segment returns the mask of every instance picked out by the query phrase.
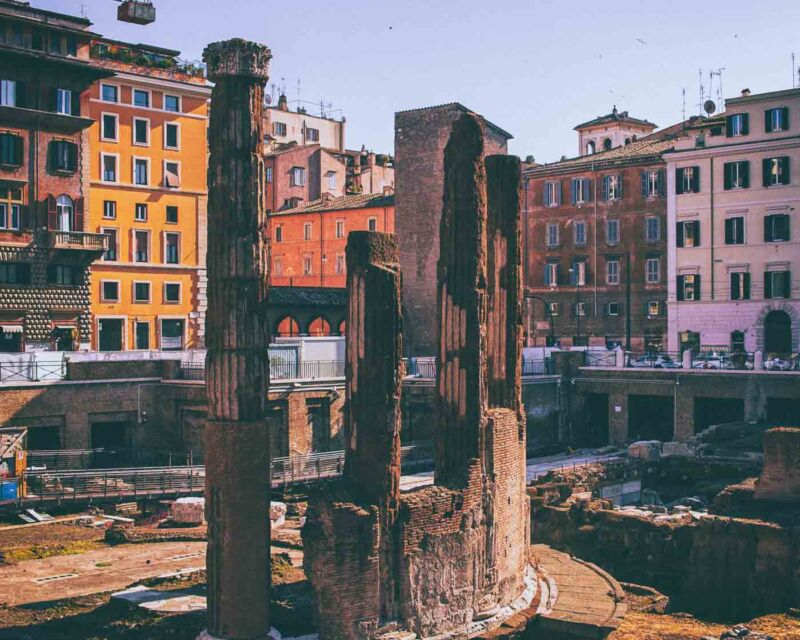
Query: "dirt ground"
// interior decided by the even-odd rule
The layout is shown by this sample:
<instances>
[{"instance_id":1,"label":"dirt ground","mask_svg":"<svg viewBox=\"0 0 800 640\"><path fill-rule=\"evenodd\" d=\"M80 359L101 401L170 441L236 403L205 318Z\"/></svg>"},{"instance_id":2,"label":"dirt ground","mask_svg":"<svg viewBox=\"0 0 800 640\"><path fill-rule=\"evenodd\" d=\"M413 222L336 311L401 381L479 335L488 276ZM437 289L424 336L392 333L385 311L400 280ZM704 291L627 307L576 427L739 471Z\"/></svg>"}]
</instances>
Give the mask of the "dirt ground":
<instances>
[{"instance_id":1,"label":"dirt ground","mask_svg":"<svg viewBox=\"0 0 800 640\"><path fill-rule=\"evenodd\" d=\"M48 524L39 526L21 527L0 531L0 566L27 560L45 558L54 556L78 554L105 546L103 542L105 531L101 529L68 524Z\"/></svg>"},{"instance_id":2,"label":"dirt ground","mask_svg":"<svg viewBox=\"0 0 800 640\"><path fill-rule=\"evenodd\" d=\"M620 628L609 636L607 640L700 640L703 636L719 637L721 633L733 625L727 625L704 623L689 616L649 614L628 612ZM757 631L770 635L776 640L800 640L800 617L785 615L772 615L741 623L752 631Z\"/></svg>"}]
</instances>

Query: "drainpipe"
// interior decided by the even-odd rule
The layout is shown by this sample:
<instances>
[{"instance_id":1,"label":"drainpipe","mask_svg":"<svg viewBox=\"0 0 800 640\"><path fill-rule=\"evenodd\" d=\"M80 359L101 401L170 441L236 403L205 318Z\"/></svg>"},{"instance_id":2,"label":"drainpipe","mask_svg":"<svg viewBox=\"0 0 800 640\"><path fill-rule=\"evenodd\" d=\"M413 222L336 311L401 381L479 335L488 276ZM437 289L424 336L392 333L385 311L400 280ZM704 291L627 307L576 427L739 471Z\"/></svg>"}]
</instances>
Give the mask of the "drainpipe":
<instances>
[{"instance_id":1,"label":"drainpipe","mask_svg":"<svg viewBox=\"0 0 800 640\"><path fill-rule=\"evenodd\" d=\"M715 300L715 274L714 261L715 257L714 234L714 221L715 217L714 206L714 159L712 155L710 158L710 230L709 234L710 238L710 272L711 294L711 300Z\"/></svg>"},{"instance_id":2,"label":"drainpipe","mask_svg":"<svg viewBox=\"0 0 800 640\"><path fill-rule=\"evenodd\" d=\"M324 238L323 225L324 221L323 217L323 213L321 210L319 214L320 218L319 228L320 244L320 287L324 286L324 243Z\"/></svg>"},{"instance_id":3,"label":"drainpipe","mask_svg":"<svg viewBox=\"0 0 800 640\"><path fill-rule=\"evenodd\" d=\"M598 318L598 272L597 268L598 262L598 244L597 240L598 234L598 224L597 181L597 174L594 163L590 166L592 167L594 188L593 200L594 218L594 264L593 268L594 290L594 317ZM587 341L588 339L588 330L587 332Z\"/></svg>"}]
</instances>

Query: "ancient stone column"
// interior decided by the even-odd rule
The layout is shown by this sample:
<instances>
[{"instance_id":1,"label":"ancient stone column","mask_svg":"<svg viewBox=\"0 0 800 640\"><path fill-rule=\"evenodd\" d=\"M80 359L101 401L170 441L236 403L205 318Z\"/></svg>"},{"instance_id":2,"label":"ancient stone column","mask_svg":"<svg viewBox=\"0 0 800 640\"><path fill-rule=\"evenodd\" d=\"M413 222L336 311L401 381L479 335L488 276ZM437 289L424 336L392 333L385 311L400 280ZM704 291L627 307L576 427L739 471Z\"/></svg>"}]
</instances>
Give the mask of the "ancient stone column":
<instances>
[{"instance_id":1,"label":"ancient stone column","mask_svg":"<svg viewBox=\"0 0 800 640\"><path fill-rule=\"evenodd\" d=\"M391 530L396 518L400 494L400 454L402 358L402 339L401 280L396 236L379 232L355 231L348 234L347 251L347 281L348 295L346 373L347 380L344 424L346 447L345 476L363 503L378 506L381 537L380 563L381 587L381 618L388 619L396 615L393 556L390 552Z\"/></svg>"},{"instance_id":2,"label":"ancient stone column","mask_svg":"<svg viewBox=\"0 0 800 640\"><path fill-rule=\"evenodd\" d=\"M210 44L204 52L209 79L215 83L211 101L208 228L208 287L206 383L209 409L206 430L206 511L208 523L208 631L205 637L244 640L264 639L269 633L270 540L269 515L269 460L266 406L269 381L268 347L269 341L266 309L269 256L267 221L263 203L262 110L271 54L268 47L238 39Z\"/></svg>"},{"instance_id":3,"label":"ancient stone column","mask_svg":"<svg viewBox=\"0 0 800 640\"><path fill-rule=\"evenodd\" d=\"M485 358L481 355L485 351L486 295L486 176L483 159L484 148L481 122L473 114L465 114L453 124L452 133L445 149L444 203L440 227L440 256L437 266L439 321L438 335L439 349L437 369L438 403L437 451L435 472L436 484L458 487L464 484L469 460L482 457L485 426L486 389Z\"/></svg>"}]
</instances>

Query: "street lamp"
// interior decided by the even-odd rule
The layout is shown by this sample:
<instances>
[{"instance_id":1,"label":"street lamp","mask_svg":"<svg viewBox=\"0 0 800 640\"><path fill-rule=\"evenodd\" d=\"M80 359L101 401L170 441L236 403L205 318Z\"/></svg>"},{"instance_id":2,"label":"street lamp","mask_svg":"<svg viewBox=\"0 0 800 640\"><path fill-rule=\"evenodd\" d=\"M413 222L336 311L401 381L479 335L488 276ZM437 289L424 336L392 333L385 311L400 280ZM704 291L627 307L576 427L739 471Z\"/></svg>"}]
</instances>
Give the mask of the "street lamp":
<instances>
[{"instance_id":1,"label":"street lamp","mask_svg":"<svg viewBox=\"0 0 800 640\"><path fill-rule=\"evenodd\" d=\"M524 297L528 300L534 301L537 300L543 303L545 310L545 315L549 323L547 346L552 346L554 334L553 329L553 318L550 301L540 296L526 293ZM535 336L534 338L534 347L535 345ZM535 322L534 324L534 332L535 330Z\"/></svg>"}]
</instances>

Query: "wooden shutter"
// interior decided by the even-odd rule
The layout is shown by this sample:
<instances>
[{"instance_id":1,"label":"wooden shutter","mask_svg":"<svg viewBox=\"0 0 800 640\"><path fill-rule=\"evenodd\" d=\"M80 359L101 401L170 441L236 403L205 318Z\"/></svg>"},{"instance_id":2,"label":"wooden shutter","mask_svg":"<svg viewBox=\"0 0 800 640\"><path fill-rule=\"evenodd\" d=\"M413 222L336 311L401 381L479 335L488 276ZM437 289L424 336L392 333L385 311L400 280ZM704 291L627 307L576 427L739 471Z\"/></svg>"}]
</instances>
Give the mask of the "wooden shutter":
<instances>
[{"instance_id":1,"label":"wooden shutter","mask_svg":"<svg viewBox=\"0 0 800 640\"><path fill-rule=\"evenodd\" d=\"M81 115L80 92L73 90L71 94L71 111L72 115L78 117Z\"/></svg>"},{"instance_id":2,"label":"wooden shutter","mask_svg":"<svg viewBox=\"0 0 800 640\"><path fill-rule=\"evenodd\" d=\"M583 194L585 202L592 202L592 186L591 182L589 178L582 179L583 185Z\"/></svg>"},{"instance_id":3,"label":"wooden shutter","mask_svg":"<svg viewBox=\"0 0 800 640\"><path fill-rule=\"evenodd\" d=\"M724 189L729 191L732 187L732 181L731 176L733 163L725 163L723 168L724 170Z\"/></svg>"},{"instance_id":4,"label":"wooden shutter","mask_svg":"<svg viewBox=\"0 0 800 640\"><path fill-rule=\"evenodd\" d=\"M732 244L735 242L734 219L730 218L725 220L725 244Z\"/></svg>"},{"instance_id":5,"label":"wooden shutter","mask_svg":"<svg viewBox=\"0 0 800 640\"><path fill-rule=\"evenodd\" d=\"M749 113L744 113L740 115L742 116L742 120L741 135L745 135L749 134Z\"/></svg>"},{"instance_id":6,"label":"wooden shutter","mask_svg":"<svg viewBox=\"0 0 800 640\"><path fill-rule=\"evenodd\" d=\"M617 188L618 192L618 198L621 200L624 194L623 187L623 175L619 173L618 178Z\"/></svg>"},{"instance_id":7,"label":"wooden shutter","mask_svg":"<svg viewBox=\"0 0 800 640\"><path fill-rule=\"evenodd\" d=\"M751 276L749 272L741 273L743 280L743 287L744 299L750 299L750 284Z\"/></svg>"},{"instance_id":8,"label":"wooden shutter","mask_svg":"<svg viewBox=\"0 0 800 640\"><path fill-rule=\"evenodd\" d=\"M790 183L790 160L789 156L785 156L780 158L781 171L780 176L780 182L785 185Z\"/></svg>"},{"instance_id":9,"label":"wooden shutter","mask_svg":"<svg viewBox=\"0 0 800 640\"><path fill-rule=\"evenodd\" d=\"M84 197L79 197L75 202L75 231L80 232L84 232Z\"/></svg>"},{"instance_id":10,"label":"wooden shutter","mask_svg":"<svg viewBox=\"0 0 800 640\"><path fill-rule=\"evenodd\" d=\"M726 119L726 137L731 137L733 134L733 125L732 127L733 116L728 116Z\"/></svg>"},{"instance_id":11,"label":"wooden shutter","mask_svg":"<svg viewBox=\"0 0 800 640\"><path fill-rule=\"evenodd\" d=\"M643 198L648 198L648 172L644 171L641 174L641 194Z\"/></svg>"},{"instance_id":12,"label":"wooden shutter","mask_svg":"<svg viewBox=\"0 0 800 640\"><path fill-rule=\"evenodd\" d=\"M765 132L769 133L773 131L771 117L772 109L768 109L764 111L765 115Z\"/></svg>"},{"instance_id":13,"label":"wooden shutter","mask_svg":"<svg viewBox=\"0 0 800 640\"><path fill-rule=\"evenodd\" d=\"M49 230L57 230L58 226L57 221L57 211L56 200L53 195L48 195L46 199L47 221L47 226Z\"/></svg>"},{"instance_id":14,"label":"wooden shutter","mask_svg":"<svg viewBox=\"0 0 800 640\"><path fill-rule=\"evenodd\" d=\"M692 186L692 190L695 194L700 192L700 166L694 166L693 169Z\"/></svg>"},{"instance_id":15,"label":"wooden shutter","mask_svg":"<svg viewBox=\"0 0 800 640\"><path fill-rule=\"evenodd\" d=\"M791 298L791 272L788 270L784 272L783 281L783 297L787 299Z\"/></svg>"},{"instance_id":16,"label":"wooden shutter","mask_svg":"<svg viewBox=\"0 0 800 640\"><path fill-rule=\"evenodd\" d=\"M577 179L573 178L570 182L570 200L571 204L576 204L577 200Z\"/></svg>"},{"instance_id":17,"label":"wooden shutter","mask_svg":"<svg viewBox=\"0 0 800 640\"><path fill-rule=\"evenodd\" d=\"M601 198L604 202L609 200L610 180L611 176L603 176L601 182Z\"/></svg>"},{"instance_id":18,"label":"wooden shutter","mask_svg":"<svg viewBox=\"0 0 800 640\"><path fill-rule=\"evenodd\" d=\"M677 168L676 171L676 194L684 194L683 185L683 181L685 173L685 168Z\"/></svg>"},{"instance_id":19,"label":"wooden shutter","mask_svg":"<svg viewBox=\"0 0 800 640\"><path fill-rule=\"evenodd\" d=\"M676 246L680 248L684 247L684 222L676 222Z\"/></svg>"},{"instance_id":20,"label":"wooden shutter","mask_svg":"<svg viewBox=\"0 0 800 640\"><path fill-rule=\"evenodd\" d=\"M772 299L772 279L771 272L764 272L764 295L765 299Z\"/></svg>"},{"instance_id":21,"label":"wooden shutter","mask_svg":"<svg viewBox=\"0 0 800 640\"><path fill-rule=\"evenodd\" d=\"M678 301L684 301L685 297L684 296L684 276L678 275L676 279L677 286L676 297Z\"/></svg>"},{"instance_id":22,"label":"wooden shutter","mask_svg":"<svg viewBox=\"0 0 800 640\"><path fill-rule=\"evenodd\" d=\"M785 241L790 241L790 218L788 214L780 214L778 218L780 233L780 237Z\"/></svg>"},{"instance_id":23,"label":"wooden shutter","mask_svg":"<svg viewBox=\"0 0 800 640\"><path fill-rule=\"evenodd\" d=\"M743 188L750 188L750 161L741 161L741 165L742 181Z\"/></svg>"},{"instance_id":24,"label":"wooden shutter","mask_svg":"<svg viewBox=\"0 0 800 640\"><path fill-rule=\"evenodd\" d=\"M70 171L77 171L78 155L78 148L77 144L70 142L68 145L68 163Z\"/></svg>"},{"instance_id":25,"label":"wooden shutter","mask_svg":"<svg viewBox=\"0 0 800 640\"><path fill-rule=\"evenodd\" d=\"M545 182L543 184L543 206L548 206L551 204L550 200L549 187L549 183Z\"/></svg>"},{"instance_id":26,"label":"wooden shutter","mask_svg":"<svg viewBox=\"0 0 800 640\"><path fill-rule=\"evenodd\" d=\"M550 281L550 265L547 263L545 263L544 274L544 283L547 287L548 286L552 284Z\"/></svg>"},{"instance_id":27,"label":"wooden shutter","mask_svg":"<svg viewBox=\"0 0 800 640\"><path fill-rule=\"evenodd\" d=\"M782 109L781 107L782 117L782 122L784 130L788 130L789 126L789 111L788 107L783 107Z\"/></svg>"},{"instance_id":28,"label":"wooden shutter","mask_svg":"<svg viewBox=\"0 0 800 640\"><path fill-rule=\"evenodd\" d=\"M24 82L16 81L16 106L20 108L28 108L27 100L26 91L26 86Z\"/></svg>"},{"instance_id":29,"label":"wooden shutter","mask_svg":"<svg viewBox=\"0 0 800 640\"><path fill-rule=\"evenodd\" d=\"M24 164L24 141L22 136L17 135L12 137L14 163L20 166Z\"/></svg>"},{"instance_id":30,"label":"wooden shutter","mask_svg":"<svg viewBox=\"0 0 800 640\"><path fill-rule=\"evenodd\" d=\"M742 274L738 273L730 273L730 282L731 300L740 300L739 289L739 279Z\"/></svg>"},{"instance_id":31,"label":"wooden shutter","mask_svg":"<svg viewBox=\"0 0 800 640\"><path fill-rule=\"evenodd\" d=\"M771 220L772 216L766 215L763 220L764 236L764 241L769 242L773 241L773 238Z\"/></svg>"},{"instance_id":32,"label":"wooden shutter","mask_svg":"<svg viewBox=\"0 0 800 640\"><path fill-rule=\"evenodd\" d=\"M656 182L657 188L657 194L662 198L665 194L665 169L659 169L657 173L657 178Z\"/></svg>"},{"instance_id":33,"label":"wooden shutter","mask_svg":"<svg viewBox=\"0 0 800 640\"><path fill-rule=\"evenodd\" d=\"M697 301L701 300L701 277L698 273L694 278L695 285L694 286L694 299Z\"/></svg>"},{"instance_id":34,"label":"wooden shutter","mask_svg":"<svg viewBox=\"0 0 800 640\"><path fill-rule=\"evenodd\" d=\"M30 207L27 205L21 205L20 210L20 225L21 229L32 229L31 222Z\"/></svg>"},{"instance_id":35,"label":"wooden shutter","mask_svg":"<svg viewBox=\"0 0 800 640\"><path fill-rule=\"evenodd\" d=\"M770 178L771 158L763 158L762 161L762 184L765 188L770 186Z\"/></svg>"},{"instance_id":36,"label":"wooden shutter","mask_svg":"<svg viewBox=\"0 0 800 640\"><path fill-rule=\"evenodd\" d=\"M554 188L555 196L555 204L560 205L562 201L562 184L560 180L555 181L555 190Z\"/></svg>"},{"instance_id":37,"label":"wooden shutter","mask_svg":"<svg viewBox=\"0 0 800 640\"><path fill-rule=\"evenodd\" d=\"M701 247L701 228L700 221L694 221L691 223L694 227L694 235L695 247Z\"/></svg>"}]
</instances>

